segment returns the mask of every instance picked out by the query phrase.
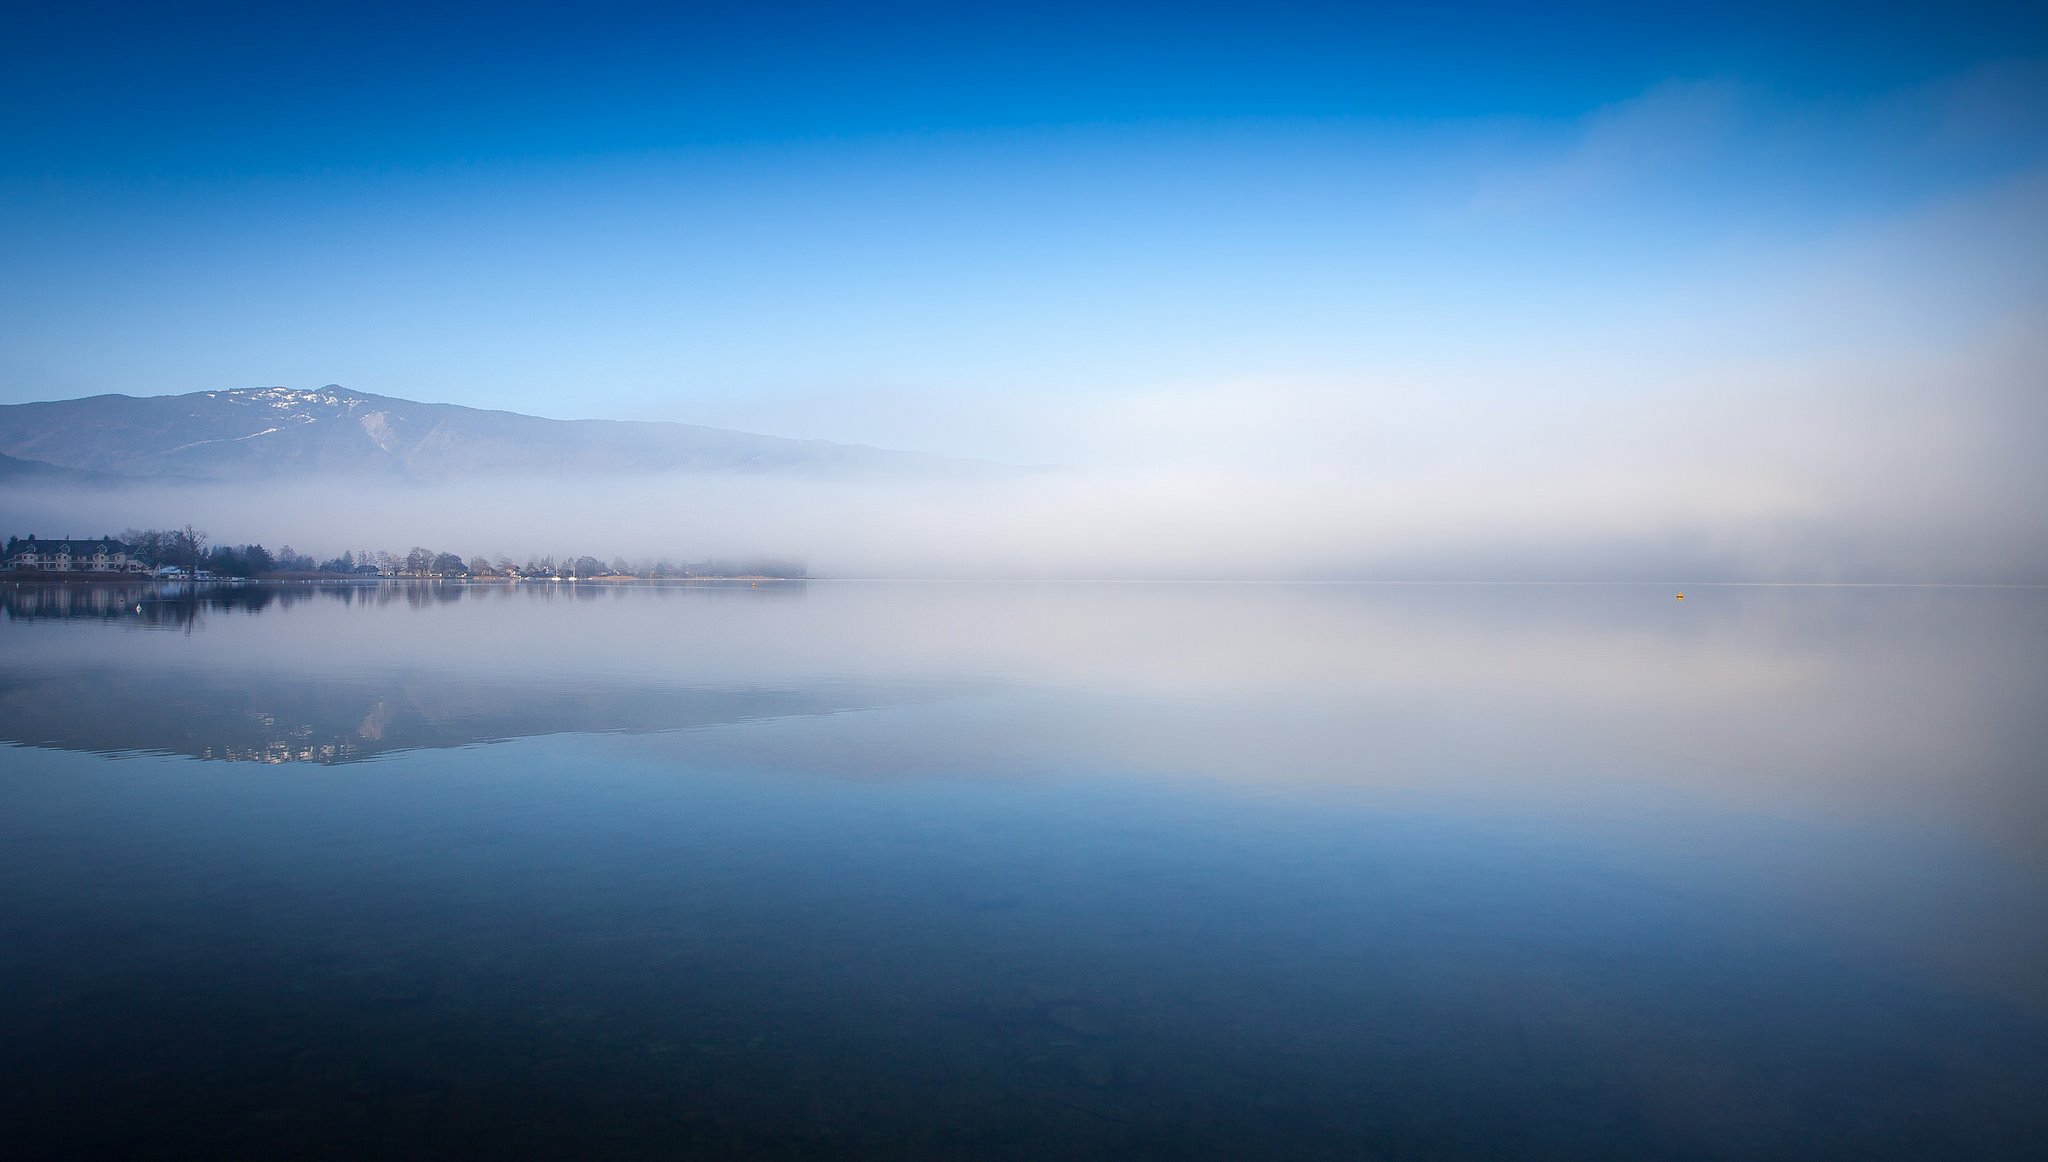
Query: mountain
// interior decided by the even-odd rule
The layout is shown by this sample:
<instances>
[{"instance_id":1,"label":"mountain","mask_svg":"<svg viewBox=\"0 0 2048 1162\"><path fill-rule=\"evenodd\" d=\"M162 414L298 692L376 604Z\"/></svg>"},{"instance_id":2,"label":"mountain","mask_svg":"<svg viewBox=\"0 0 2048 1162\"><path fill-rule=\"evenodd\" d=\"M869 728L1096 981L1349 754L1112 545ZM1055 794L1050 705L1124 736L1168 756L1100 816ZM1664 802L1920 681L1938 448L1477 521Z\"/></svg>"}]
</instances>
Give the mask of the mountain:
<instances>
[{"instance_id":1,"label":"mountain","mask_svg":"<svg viewBox=\"0 0 2048 1162\"><path fill-rule=\"evenodd\" d=\"M151 397L109 396L0 406L0 455L73 470L134 478L221 481L341 476L430 481L490 476L608 475L684 471L727 471L842 476L946 475L985 471L991 466L933 456L818 440L798 440L678 423L555 419L373 395L331 385L314 391L269 387Z\"/></svg>"}]
</instances>

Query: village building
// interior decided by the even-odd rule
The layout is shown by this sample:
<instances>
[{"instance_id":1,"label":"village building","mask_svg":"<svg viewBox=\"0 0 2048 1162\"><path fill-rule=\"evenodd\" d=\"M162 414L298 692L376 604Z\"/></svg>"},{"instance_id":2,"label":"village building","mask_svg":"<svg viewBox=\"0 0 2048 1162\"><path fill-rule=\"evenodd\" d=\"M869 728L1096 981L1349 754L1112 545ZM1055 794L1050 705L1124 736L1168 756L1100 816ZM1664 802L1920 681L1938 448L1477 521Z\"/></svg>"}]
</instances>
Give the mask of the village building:
<instances>
[{"instance_id":1,"label":"village building","mask_svg":"<svg viewBox=\"0 0 2048 1162\"><path fill-rule=\"evenodd\" d=\"M73 573L82 572L101 573L147 572L148 566L136 558L133 547L108 537L91 540L58 540L37 538L32 534L27 539L9 537L0 564L10 571Z\"/></svg>"}]
</instances>

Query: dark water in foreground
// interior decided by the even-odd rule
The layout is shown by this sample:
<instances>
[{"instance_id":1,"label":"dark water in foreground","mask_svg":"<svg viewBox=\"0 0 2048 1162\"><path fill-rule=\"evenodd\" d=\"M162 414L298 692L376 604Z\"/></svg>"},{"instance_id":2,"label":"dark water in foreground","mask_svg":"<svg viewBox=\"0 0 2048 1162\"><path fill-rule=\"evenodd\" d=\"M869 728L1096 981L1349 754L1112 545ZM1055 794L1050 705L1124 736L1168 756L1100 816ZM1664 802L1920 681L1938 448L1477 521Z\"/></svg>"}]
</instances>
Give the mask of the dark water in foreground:
<instances>
[{"instance_id":1,"label":"dark water in foreground","mask_svg":"<svg viewBox=\"0 0 2048 1162\"><path fill-rule=\"evenodd\" d=\"M1790 589L1606 587L1349 587L815 584L756 588L216 590L196 601L137 590L0 590L0 1154L376 1157L2036 1158L2048 1148L2048 592Z\"/></svg>"}]
</instances>

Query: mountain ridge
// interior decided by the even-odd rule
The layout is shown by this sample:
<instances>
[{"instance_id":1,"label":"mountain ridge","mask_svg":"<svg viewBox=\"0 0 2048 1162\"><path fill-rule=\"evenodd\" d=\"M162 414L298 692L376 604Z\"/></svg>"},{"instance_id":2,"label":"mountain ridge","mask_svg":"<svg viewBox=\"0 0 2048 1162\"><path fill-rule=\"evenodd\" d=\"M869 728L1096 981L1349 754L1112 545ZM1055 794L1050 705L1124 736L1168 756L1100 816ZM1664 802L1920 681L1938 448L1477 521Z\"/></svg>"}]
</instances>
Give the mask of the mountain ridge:
<instances>
[{"instance_id":1,"label":"mountain ridge","mask_svg":"<svg viewBox=\"0 0 2048 1162\"><path fill-rule=\"evenodd\" d=\"M203 482L274 479L316 475L429 482L482 476L625 475L664 472L729 472L863 477L981 474L997 465L818 439L797 439L665 421L551 419L514 412L383 396L330 384L317 389L270 387L223 389L162 396L100 395L0 406L0 455L66 470L142 480Z\"/></svg>"}]
</instances>

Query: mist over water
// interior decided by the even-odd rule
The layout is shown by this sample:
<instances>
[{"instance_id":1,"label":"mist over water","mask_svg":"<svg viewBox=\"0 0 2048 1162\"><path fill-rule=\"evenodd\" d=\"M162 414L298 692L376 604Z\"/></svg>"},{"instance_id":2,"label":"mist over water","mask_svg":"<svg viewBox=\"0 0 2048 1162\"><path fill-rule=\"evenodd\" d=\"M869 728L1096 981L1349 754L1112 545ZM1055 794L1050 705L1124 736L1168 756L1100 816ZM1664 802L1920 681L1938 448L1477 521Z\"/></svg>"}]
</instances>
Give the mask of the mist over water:
<instances>
[{"instance_id":1,"label":"mist over water","mask_svg":"<svg viewBox=\"0 0 2048 1162\"><path fill-rule=\"evenodd\" d=\"M965 478L833 479L716 473L505 479L409 485L335 477L204 486L160 482L83 490L16 487L0 498L0 519L21 534L96 536L129 528L197 526L219 543L289 544L322 560L346 549L404 552L413 544L485 558L770 559L804 561L814 576L972 578L1299 580L1695 580L2040 583L2048 580L2048 546L2029 498L2048 492L2040 461L2021 449L2028 427L1991 428L2016 417L1984 415L1981 427L1878 441L1857 452L1785 432L1738 441L1670 419L1684 433L1616 431L1585 451L1522 437L1510 449L1482 433L1429 453L1384 438L1361 446L1350 464L1335 458L997 469Z\"/></svg>"},{"instance_id":2,"label":"mist over water","mask_svg":"<svg viewBox=\"0 0 2048 1162\"><path fill-rule=\"evenodd\" d=\"M199 526L220 543L290 544L323 560L344 550L432 548L464 556L803 560L815 576L1291 580L1713 580L2041 583L2048 580L2048 547L2034 502L2048 487L2035 435L2044 424L2040 340L1990 337L1916 360L1879 351L1841 364L1761 369L1720 360L1687 367L1661 361L1574 377L1556 366L1508 362L1451 376L1388 373L1382 382L1250 383L1063 401L984 400L979 416L1017 429L1013 464L897 475L706 472L494 476L410 485L338 473L203 485L160 480L79 489L17 484L0 495L0 518L17 534L95 536L128 528Z\"/></svg>"}]
</instances>

